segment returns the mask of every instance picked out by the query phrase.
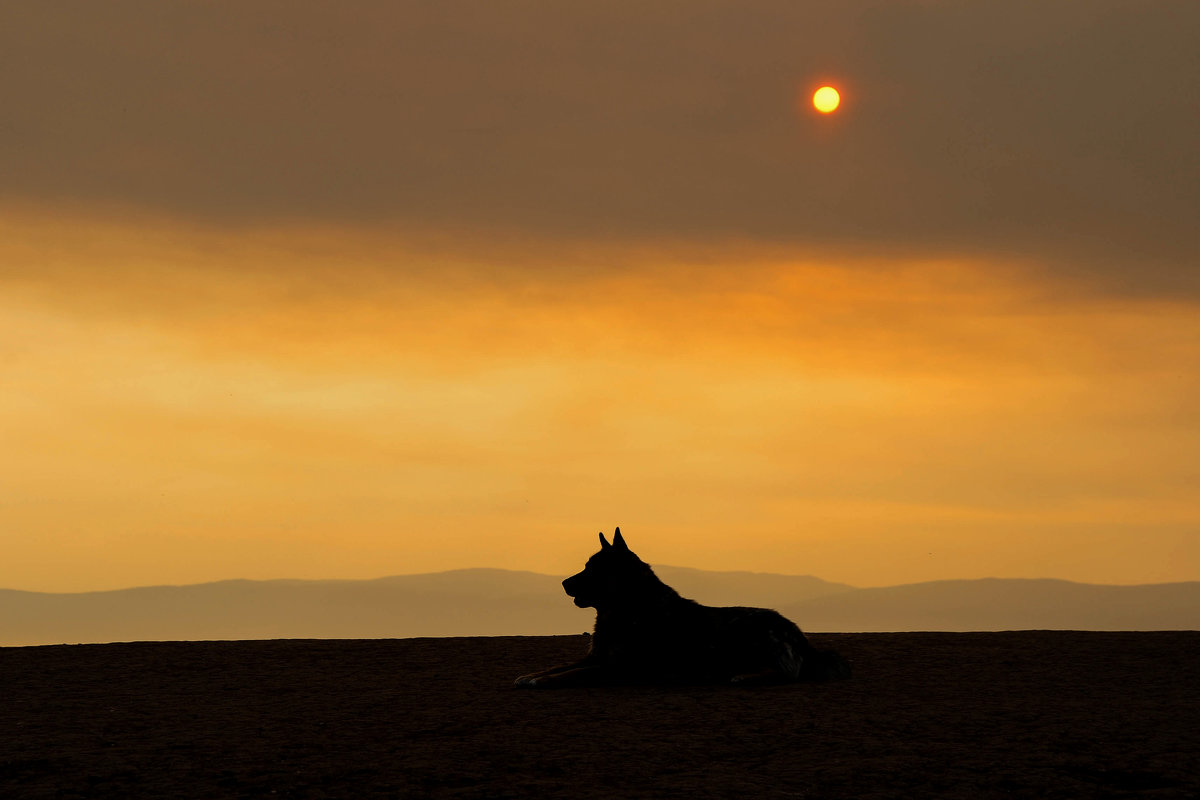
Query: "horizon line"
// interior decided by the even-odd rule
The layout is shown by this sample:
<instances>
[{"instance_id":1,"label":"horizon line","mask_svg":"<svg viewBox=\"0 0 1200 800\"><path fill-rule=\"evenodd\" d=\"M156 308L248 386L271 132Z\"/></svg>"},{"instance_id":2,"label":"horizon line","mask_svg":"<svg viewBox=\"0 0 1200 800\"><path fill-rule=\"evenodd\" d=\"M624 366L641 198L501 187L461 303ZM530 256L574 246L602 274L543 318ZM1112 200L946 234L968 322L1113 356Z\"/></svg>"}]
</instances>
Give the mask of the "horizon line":
<instances>
[{"instance_id":1,"label":"horizon line","mask_svg":"<svg viewBox=\"0 0 1200 800\"><path fill-rule=\"evenodd\" d=\"M368 583L398 578L411 578L471 572L492 572L534 575L557 579L558 575L534 570L499 567L476 566L408 573L393 573L367 578L302 578L288 577L266 578L231 577L185 583L152 583L104 589L90 589L70 591L53 591L34 589L23 589L0 586L0 592L51 595L84 595L155 589L178 589L232 583ZM1200 578L1190 580L1126 583L1097 583L1050 576L1028 577L1010 577L988 576L969 578L940 578L928 580L864 586L829 580L812 574L785 573L760 570L718 570L667 564L650 564L653 569L674 569L721 575L755 575L790 578L805 578L854 591L872 590L955 582L1009 581L1014 582L1055 582L1082 586L1124 588L1129 587L1164 586L1200 583Z\"/></svg>"}]
</instances>

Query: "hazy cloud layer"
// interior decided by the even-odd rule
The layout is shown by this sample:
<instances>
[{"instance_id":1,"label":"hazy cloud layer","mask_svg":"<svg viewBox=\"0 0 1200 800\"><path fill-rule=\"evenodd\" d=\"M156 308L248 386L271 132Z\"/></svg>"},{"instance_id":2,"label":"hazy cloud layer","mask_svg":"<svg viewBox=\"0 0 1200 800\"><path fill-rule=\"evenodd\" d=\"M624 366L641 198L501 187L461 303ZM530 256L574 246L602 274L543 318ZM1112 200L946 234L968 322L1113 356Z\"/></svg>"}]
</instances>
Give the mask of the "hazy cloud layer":
<instances>
[{"instance_id":1,"label":"hazy cloud layer","mask_svg":"<svg viewBox=\"0 0 1200 800\"><path fill-rule=\"evenodd\" d=\"M536 3L532 2L250 2L13 2L0 9L0 198L10 203L149 211L238 226L314 220L453 231L476 246L494 235L542 240L679 241L756 240L781 245L895 254L976 254L1029 259L1109 288L1155 292L1197 288L1200 206L1200 5L1193 2L781 2ZM802 107L808 90L825 78L844 86L845 110L820 120Z\"/></svg>"},{"instance_id":2,"label":"hazy cloud layer","mask_svg":"<svg viewBox=\"0 0 1200 800\"><path fill-rule=\"evenodd\" d=\"M998 280L990 264L918 263L879 269L799 263L647 266L564 281L499 280L381 242L325 241L319 233L285 236L27 222L19 229L0 219L0 266L18 265L0 296L0 529L8 533L0 587L69 590L243 577L363 577L484 565L568 575L589 552L598 526L619 524L663 561L713 568L780 569L868 586L954 577L1044 576L1117 583L1196 579L1199 562L1200 316L1187 301L1045 296L1025 280ZM419 270L421 280L389 280L389 270Z\"/></svg>"}]
</instances>

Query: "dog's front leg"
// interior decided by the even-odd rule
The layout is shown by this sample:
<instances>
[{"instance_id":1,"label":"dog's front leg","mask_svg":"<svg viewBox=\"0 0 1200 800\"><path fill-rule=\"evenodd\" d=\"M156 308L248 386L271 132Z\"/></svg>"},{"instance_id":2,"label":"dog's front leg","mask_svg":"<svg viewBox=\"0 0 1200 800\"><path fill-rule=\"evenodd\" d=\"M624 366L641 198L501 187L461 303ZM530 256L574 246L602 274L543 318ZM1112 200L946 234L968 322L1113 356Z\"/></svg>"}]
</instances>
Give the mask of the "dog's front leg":
<instances>
[{"instance_id":1,"label":"dog's front leg","mask_svg":"<svg viewBox=\"0 0 1200 800\"><path fill-rule=\"evenodd\" d=\"M578 668L581 662L558 666L545 670L520 676L515 680L515 685L523 687L535 686L538 680L557 674Z\"/></svg>"},{"instance_id":2,"label":"dog's front leg","mask_svg":"<svg viewBox=\"0 0 1200 800\"><path fill-rule=\"evenodd\" d=\"M606 665L581 662L579 664L519 678L516 683L517 687L541 689L606 685L613 682L613 670Z\"/></svg>"},{"instance_id":3,"label":"dog's front leg","mask_svg":"<svg viewBox=\"0 0 1200 800\"><path fill-rule=\"evenodd\" d=\"M590 654L579 661L568 664L556 666L549 669L521 676L515 680L515 686L528 688L542 685L546 679L569 672L595 666L598 662L598 658Z\"/></svg>"}]
</instances>

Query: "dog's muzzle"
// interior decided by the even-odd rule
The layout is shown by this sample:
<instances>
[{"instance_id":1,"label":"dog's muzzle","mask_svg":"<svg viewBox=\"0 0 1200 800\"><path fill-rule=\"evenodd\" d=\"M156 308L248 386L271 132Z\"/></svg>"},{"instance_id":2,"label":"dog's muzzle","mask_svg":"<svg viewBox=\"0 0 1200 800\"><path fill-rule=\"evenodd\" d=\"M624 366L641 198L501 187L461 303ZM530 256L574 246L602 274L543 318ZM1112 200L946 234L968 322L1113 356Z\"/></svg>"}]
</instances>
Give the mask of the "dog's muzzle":
<instances>
[{"instance_id":1,"label":"dog's muzzle","mask_svg":"<svg viewBox=\"0 0 1200 800\"><path fill-rule=\"evenodd\" d=\"M575 605L582 608L588 607L588 603L580 597L577 578L580 576L576 575L566 579L562 583L565 592L572 598Z\"/></svg>"}]
</instances>

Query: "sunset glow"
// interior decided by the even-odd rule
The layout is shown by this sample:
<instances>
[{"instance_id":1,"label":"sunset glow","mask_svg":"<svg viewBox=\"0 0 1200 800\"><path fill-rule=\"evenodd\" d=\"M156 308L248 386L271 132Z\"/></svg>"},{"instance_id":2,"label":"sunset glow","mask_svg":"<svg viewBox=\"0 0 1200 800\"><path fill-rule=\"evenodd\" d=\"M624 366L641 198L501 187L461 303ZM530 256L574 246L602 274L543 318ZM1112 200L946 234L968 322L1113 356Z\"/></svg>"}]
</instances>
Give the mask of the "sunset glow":
<instances>
[{"instance_id":1,"label":"sunset glow","mask_svg":"<svg viewBox=\"0 0 1200 800\"><path fill-rule=\"evenodd\" d=\"M338 238L297 230L233 235L76 221L58 240L58 266L27 277L0 309L10 347L0 411L10 458L0 464L6 526L30 534L10 545L24 586L105 588L151 581L189 582L229 574L269 577L373 576L480 564L561 572L580 556L571 536L614 517L664 562L750 570L784 562L866 585L951 575L1044 571L1083 580L1183 578L1189 558L1159 564L1148 545L1185 548L1184 532L1200 515L1181 478L1199 442L1150 423L1199 386L1170 367L1177 358L1200 358L1198 319L1174 305L1031 305L1032 285L990 277L991 265L966 261L898 262L884 275L867 266L709 252L703 264L666 253L608 252L624 270L581 280L512 284L414 249L402 239L346 230ZM17 246L53 235L44 223L28 219L4 231L1 260L19 266L37 251ZM383 265L408 263L428 271L419 281L387 278ZM890 531L867 561L861 550L878 530ZM1028 555L1052 531L1061 550ZM119 563L104 560L117 544L129 550ZM1152 357L1139 351L1149 336L1159 342ZM979 546L991 554L986 566L974 566ZM528 264L544 256L509 254Z\"/></svg>"},{"instance_id":2,"label":"sunset glow","mask_svg":"<svg viewBox=\"0 0 1200 800\"><path fill-rule=\"evenodd\" d=\"M364 2L347 14L321 3L289 5L284 22L265 4L161 4L153 15L71 0L71 14L37 2L0 10L1 94L20 134L0 149L0 444L0 589L71 591L242 578L358 578L483 566L571 574L601 531L618 527L656 564L814 575L860 587L956 578L1041 577L1121 584L1200 580L1200 299L1194 41L1200 4L1116 6L1100 25L1022 5L1000 15L987 4L885 3L869 14L853 4L719 2L687 16L639 5L477 4L465 15L450 5Z\"/></svg>"}]
</instances>

